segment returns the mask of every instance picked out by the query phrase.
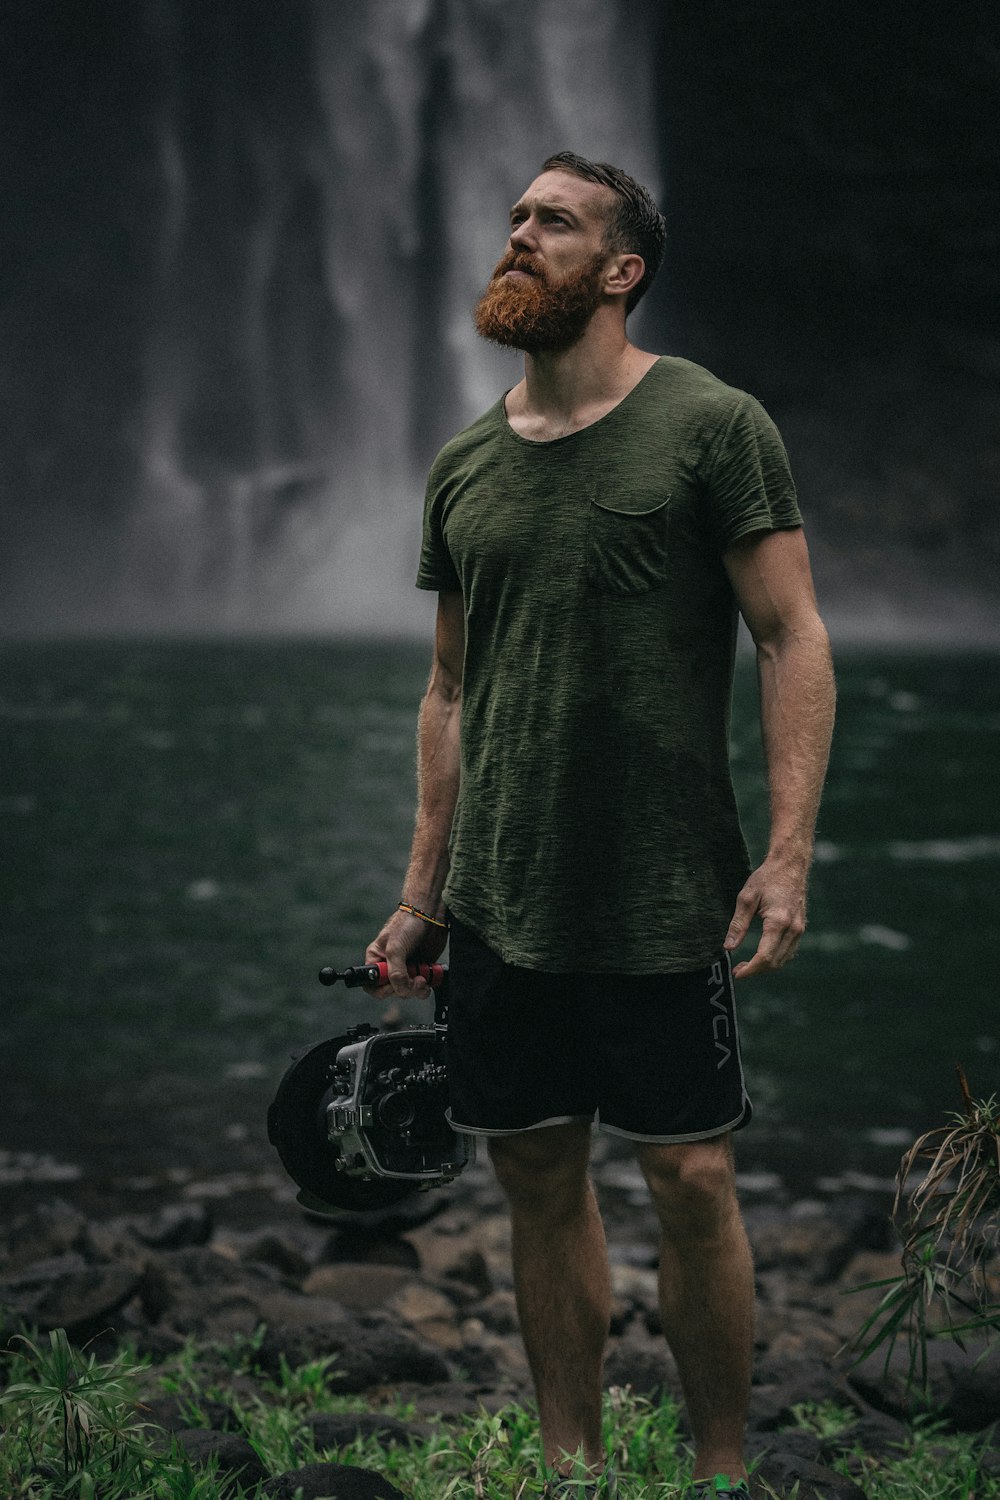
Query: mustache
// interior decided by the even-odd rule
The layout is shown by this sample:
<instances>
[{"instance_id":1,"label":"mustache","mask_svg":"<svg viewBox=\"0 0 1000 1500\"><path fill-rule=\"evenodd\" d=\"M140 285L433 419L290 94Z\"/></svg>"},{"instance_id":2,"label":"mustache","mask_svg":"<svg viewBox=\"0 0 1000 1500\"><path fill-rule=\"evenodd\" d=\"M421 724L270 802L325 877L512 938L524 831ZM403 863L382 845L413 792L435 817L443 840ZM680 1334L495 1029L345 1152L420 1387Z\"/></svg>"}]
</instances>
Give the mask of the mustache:
<instances>
[{"instance_id":1,"label":"mustache","mask_svg":"<svg viewBox=\"0 0 1000 1500\"><path fill-rule=\"evenodd\" d=\"M522 272L534 277L544 280L544 273L529 254L512 249L508 249L495 267L491 281L498 281L508 272L514 270Z\"/></svg>"}]
</instances>

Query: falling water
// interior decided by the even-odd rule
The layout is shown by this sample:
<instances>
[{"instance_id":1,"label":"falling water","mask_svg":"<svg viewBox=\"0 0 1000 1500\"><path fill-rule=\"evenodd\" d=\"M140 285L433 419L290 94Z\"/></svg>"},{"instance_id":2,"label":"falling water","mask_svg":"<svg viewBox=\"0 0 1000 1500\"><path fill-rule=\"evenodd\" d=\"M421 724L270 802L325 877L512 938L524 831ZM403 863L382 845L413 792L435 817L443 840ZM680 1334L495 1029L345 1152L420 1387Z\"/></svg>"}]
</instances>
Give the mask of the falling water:
<instances>
[{"instance_id":1,"label":"falling water","mask_svg":"<svg viewBox=\"0 0 1000 1500\"><path fill-rule=\"evenodd\" d=\"M560 0L392 0L336 5L316 0L246 38L245 18L223 8L210 26L191 2L170 16L150 5L162 67L156 128L159 220L151 318L144 359L139 494L128 528L125 615L199 627L398 629L426 619L426 603L412 594L424 468L439 444L515 379L516 361L475 341L469 309L502 248L507 207L551 151L567 148L618 162L658 188L648 47L642 46L643 8L590 0L568 6Z\"/></svg>"}]
</instances>

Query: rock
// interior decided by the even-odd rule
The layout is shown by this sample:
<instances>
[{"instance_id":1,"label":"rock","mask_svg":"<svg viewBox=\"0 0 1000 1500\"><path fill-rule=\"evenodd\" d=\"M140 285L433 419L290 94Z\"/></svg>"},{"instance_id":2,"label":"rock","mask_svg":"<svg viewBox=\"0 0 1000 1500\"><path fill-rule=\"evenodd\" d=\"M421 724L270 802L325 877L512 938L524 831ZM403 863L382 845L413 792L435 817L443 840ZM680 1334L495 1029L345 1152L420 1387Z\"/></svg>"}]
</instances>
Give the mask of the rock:
<instances>
[{"instance_id":1,"label":"rock","mask_svg":"<svg viewBox=\"0 0 1000 1500\"><path fill-rule=\"evenodd\" d=\"M515 1296L512 1291L500 1290L493 1293L476 1305L475 1316L483 1326L495 1333L506 1335L519 1333L519 1322Z\"/></svg>"},{"instance_id":2,"label":"rock","mask_svg":"<svg viewBox=\"0 0 1000 1500\"><path fill-rule=\"evenodd\" d=\"M410 1334L391 1326L366 1327L356 1320L345 1318L334 1324L267 1329L255 1356L256 1366L273 1377L278 1377L282 1356L291 1368L332 1354L335 1358L328 1375L329 1387L340 1395L360 1393L376 1385L407 1381L424 1384L446 1381L450 1375L449 1367L439 1351L419 1341Z\"/></svg>"},{"instance_id":3,"label":"rock","mask_svg":"<svg viewBox=\"0 0 1000 1500\"><path fill-rule=\"evenodd\" d=\"M366 1439L373 1438L385 1449L421 1440L425 1434L419 1429L387 1415L372 1413L346 1413L333 1415L321 1413L308 1418L308 1422L316 1447L323 1450L336 1450L349 1446L361 1438Z\"/></svg>"},{"instance_id":4,"label":"rock","mask_svg":"<svg viewBox=\"0 0 1000 1500\"><path fill-rule=\"evenodd\" d=\"M389 1302L386 1310L413 1329L419 1337L445 1353L454 1353L462 1347L463 1340L458 1325L456 1304L442 1292L423 1282L413 1280L402 1287Z\"/></svg>"},{"instance_id":5,"label":"rock","mask_svg":"<svg viewBox=\"0 0 1000 1500\"><path fill-rule=\"evenodd\" d=\"M136 1269L120 1264L89 1266L74 1251L27 1267L0 1289L0 1303L5 1304L9 1315L44 1332L63 1327L72 1341L85 1342L106 1328L116 1313L139 1289L142 1278Z\"/></svg>"},{"instance_id":6,"label":"rock","mask_svg":"<svg viewBox=\"0 0 1000 1500\"><path fill-rule=\"evenodd\" d=\"M335 1263L346 1262L372 1264L394 1265L414 1270L419 1268L419 1253L409 1239L395 1237L389 1238L362 1228L347 1226L340 1228L330 1236L320 1256L321 1263Z\"/></svg>"},{"instance_id":7,"label":"rock","mask_svg":"<svg viewBox=\"0 0 1000 1500\"><path fill-rule=\"evenodd\" d=\"M244 1264L266 1266L278 1272L283 1277L300 1283L310 1273L310 1263L300 1249L283 1236L272 1232L266 1232L254 1237L241 1248L240 1259Z\"/></svg>"},{"instance_id":8,"label":"rock","mask_svg":"<svg viewBox=\"0 0 1000 1500\"><path fill-rule=\"evenodd\" d=\"M955 1347L951 1358L944 1361L950 1380L950 1388L945 1403L945 1414L958 1431L979 1431L1000 1420L1000 1347L995 1345L984 1353L968 1355Z\"/></svg>"},{"instance_id":9,"label":"rock","mask_svg":"<svg viewBox=\"0 0 1000 1500\"><path fill-rule=\"evenodd\" d=\"M843 1344L843 1338L816 1309L787 1305L780 1308L762 1305L757 1310L755 1333L755 1347L768 1351L771 1357L798 1359L808 1357L821 1360L834 1357Z\"/></svg>"},{"instance_id":10,"label":"rock","mask_svg":"<svg viewBox=\"0 0 1000 1500\"><path fill-rule=\"evenodd\" d=\"M832 1307L832 1324L845 1339L851 1338L880 1303L887 1290L885 1285L871 1285L900 1277L902 1267L900 1254L897 1250L886 1251L862 1250L853 1255L840 1276L839 1289L841 1293Z\"/></svg>"},{"instance_id":11,"label":"rock","mask_svg":"<svg viewBox=\"0 0 1000 1500\"><path fill-rule=\"evenodd\" d=\"M454 1320L456 1316L456 1306L446 1295L425 1283L411 1279L395 1293L387 1305L387 1311L414 1327L430 1320Z\"/></svg>"},{"instance_id":12,"label":"rock","mask_svg":"<svg viewBox=\"0 0 1000 1500\"><path fill-rule=\"evenodd\" d=\"M129 1217L120 1222L144 1245L158 1250L170 1250L206 1244L210 1238L213 1226L210 1213L202 1203L168 1204L147 1215Z\"/></svg>"},{"instance_id":13,"label":"rock","mask_svg":"<svg viewBox=\"0 0 1000 1500\"><path fill-rule=\"evenodd\" d=\"M811 1204L808 1212L781 1211L769 1206L759 1209L748 1209L745 1213L748 1233L753 1250L755 1267L763 1271L775 1266L802 1271L811 1282L820 1283L833 1279L854 1250L851 1228L837 1222L835 1218L821 1211L813 1212Z\"/></svg>"},{"instance_id":14,"label":"rock","mask_svg":"<svg viewBox=\"0 0 1000 1500\"><path fill-rule=\"evenodd\" d=\"M970 1343L964 1351L952 1342L931 1342L927 1349L928 1378L926 1391L921 1385L919 1361L912 1382L909 1378L909 1353L904 1340L894 1350L886 1374L884 1351L876 1351L870 1359L854 1368L848 1376L850 1386L878 1411L903 1420L927 1412L942 1419L956 1431L979 1431L1000 1419L1000 1346Z\"/></svg>"},{"instance_id":15,"label":"rock","mask_svg":"<svg viewBox=\"0 0 1000 1500\"><path fill-rule=\"evenodd\" d=\"M506 1213L492 1213L466 1222L450 1216L407 1235L407 1239L417 1249L422 1270L438 1278L454 1279L474 1284L486 1296L497 1286L510 1286L512 1282L510 1263L510 1223Z\"/></svg>"},{"instance_id":16,"label":"rock","mask_svg":"<svg viewBox=\"0 0 1000 1500\"><path fill-rule=\"evenodd\" d=\"M260 1269L241 1265L206 1247L189 1247L152 1256L141 1287L143 1313L150 1322L157 1323L162 1320L174 1331L208 1337L228 1337L236 1333L250 1335L263 1320L262 1309L264 1301L274 1288L273 1279Z\"/></svg>"},{"instance_id":17,"label":"rock","mask_svg":"<svg viewBox=\"0 0 1000 1500\"><path fill-rule=\"evenodd\" d=\"M174 1396L162 1396L145 1399L141 1405L141 1418L170 1434L192 1429L191 1414L191 1402ZM213 1433L239 1431L239 1422L232 1410L222 1402L199 1396L196 1402L198 1410L208 1421Z\"/></svg>"},{"instance_id":18,"label":"rock","mask_svg":"<svg viewBox=\"0 0 1000 1500\"><path fill-rule=\"evenodd\" d=\"M675 1362L664 1340L651 1337L642 1337L630 1331L616 1343L612 1343L605 1358L603 1373L603 1384L606 1389L613 1386L628 1387L637 1395L656 1399L665 1391L679 1391L679 1380Z\"/></svg>"},{"instance_id":19,"label":"rock","mask_svg":"<svg viewBox=\"0 0 1000 1500\"><path fill-rule=\"evenodd\" d=\"M757 1361L750 1401L750 1425L759 1432L770 1432L795 1422L794 1408L800 1404L832 1402L859 1410L860 1404L843 1375L821 1362L809 1357L786 1358L768 1355Z\"/></svg>"},{"instance_id":20,"label":"rock","mask_svg":"<svg viewBox=\"0 0 1000 1500\"><path fill-rule=\"evenodd\" d=\"M412 1271L403 1267L365 1263L342 1262L318 1267L309 1275L303 1284L303 1290L308 1296L317 1295L332 1298L351 1311L362 1311L385 1307L392 1297L412 1281Z\"/></svg>"},{"instance_id":21,"label":"rock","mask_svg":"<svg viewBox=\"0 0 1000 1500\"><path fill-rule=\"evenodd\" d=\"M841 1455L857 1447L873 1457L894 1458L912 1442L912 1431L906 1425L883 1413L867 1412L846 1428L834 1435L823 1439L820 1446L819 1461L825 1463L831 1462Z\"/></svg>"},{"instance_id":22,"label":"rock","mask_svg":"<svg viewBox=\"0 0 1000 1500\"><path fill-rule=\"evenodd\" d=\"M303 1500L407 1500L403 1493L384 1478L373 1471L346 1465L319 1463L305 1465L269 1480L261 1486L260 1495L270 1497L274 1500L292 1500L299 1493Z\"/></svg>"},{"instance_id":23,"label":"rock","mask_svg":"<svg viewBox=\"0 0 1000 1500\"><path fill-rule=\"evenodd\" d=\"M613 1263L610 1268L611 1276L611 1286L613 1295L632 1304L641 1311L655 1315L658 1323L659 1314L658 1309L659 1294L658 1289L658 1273L654 1270L629 1264Z\"/></svg>"},{"instance_id":24,"label":"rock","mask_svg":"<svg viewBox=\"0 0 1000 1500\"><path fill-rule=\"evenodd\" d=\"M194 1466L202 1467L215 1460L220 1478L225 1477L225 1481L220 1487L221 1496L227 1497L235 1495L238 1487L247 1492L269 1478L268 1472L249 1442L239 1434L202 1429L189 1429L176 1434L176 1442Z\"/></svg>"},{"instance_id":25,"label":"rock","mask_svg":"<svg viewBox=\"0 0 1000 1500\"><path fill-rule=\"evenodd\" d=\"M854 1481L815 1462L783 1450L767 1453L754 1471L754 1478L764 1480L779 1496L794 1493L797 1500L866 1500L865 1494ZM777 1441L783 1443L786 1435L782 1434Z\"/></svg>"},{"instance_id":26,"label":"rock","mask_svg":"<svg viewBox=\"0 0 1000 1500\"><path fill-rule=\"evenodd\" d=\"M39 1205L30 1212L16 1217L6 1230L4 1247L0 1255L5 1274L12 1275L31 1265L81 1247L85 1239L87 1221L83 1215L62 1200L57 1199L48 1203Z\"/></svg>"}]
</instances>

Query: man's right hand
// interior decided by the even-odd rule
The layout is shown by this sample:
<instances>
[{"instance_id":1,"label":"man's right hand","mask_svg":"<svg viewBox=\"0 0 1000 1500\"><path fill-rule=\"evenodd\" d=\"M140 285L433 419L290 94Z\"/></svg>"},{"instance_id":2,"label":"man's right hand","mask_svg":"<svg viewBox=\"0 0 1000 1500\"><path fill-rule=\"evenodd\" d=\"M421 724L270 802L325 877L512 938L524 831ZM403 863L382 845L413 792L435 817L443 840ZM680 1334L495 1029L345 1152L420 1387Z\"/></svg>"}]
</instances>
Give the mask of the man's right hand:
<instances>
[{"instance_id":1,"label":"man's right hand","mask_svg":"<svg viewBox=\"0 0 1000 1500\"><path fill-rule=\"evenodd\" d=\"M400 909L392 914L364 954L366 962L385 961L388 965L389 983L369 992L382 1001L395 997L425 998L432 993L427 981L420 977L411 977L407 971L407 963L435 963L446 946L448 934L445 929L432 926L419 917Z\"/></svg>"}]
</instances>

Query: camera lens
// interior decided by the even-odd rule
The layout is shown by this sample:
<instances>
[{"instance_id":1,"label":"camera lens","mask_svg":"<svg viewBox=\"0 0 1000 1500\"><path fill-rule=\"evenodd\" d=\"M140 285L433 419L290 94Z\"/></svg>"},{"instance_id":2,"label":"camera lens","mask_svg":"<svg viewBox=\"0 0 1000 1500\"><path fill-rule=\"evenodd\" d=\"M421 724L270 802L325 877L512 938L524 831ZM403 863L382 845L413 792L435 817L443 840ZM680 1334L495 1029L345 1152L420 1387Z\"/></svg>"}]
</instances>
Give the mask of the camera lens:
<instances>
[{"instance_id":1,"label":"camera lens","mask_svg":"<svg viewBox=\"0 0 1000 1500\"><path fill-rule=\"evenodd\" d=\"M378 1114L381 1125L389 1129L400 1129L412 1125L415 1115L414 1103L404 1090L396 1090L385 1095L378 1103Z\"/></svg>"}]
</instances>

